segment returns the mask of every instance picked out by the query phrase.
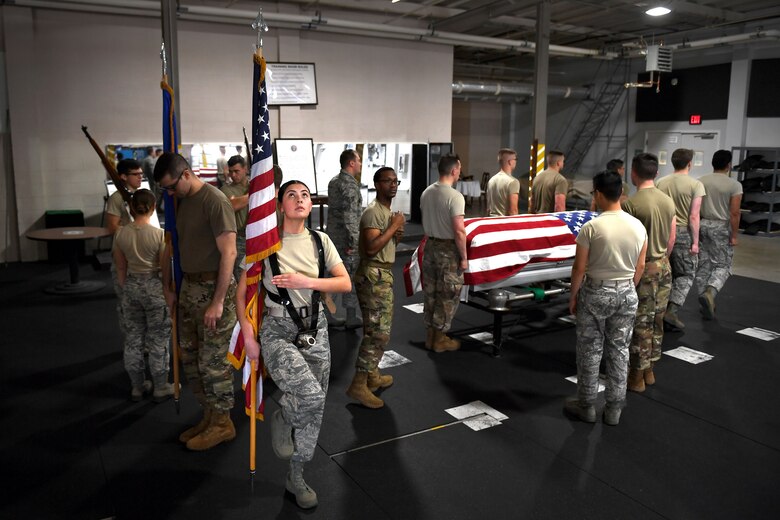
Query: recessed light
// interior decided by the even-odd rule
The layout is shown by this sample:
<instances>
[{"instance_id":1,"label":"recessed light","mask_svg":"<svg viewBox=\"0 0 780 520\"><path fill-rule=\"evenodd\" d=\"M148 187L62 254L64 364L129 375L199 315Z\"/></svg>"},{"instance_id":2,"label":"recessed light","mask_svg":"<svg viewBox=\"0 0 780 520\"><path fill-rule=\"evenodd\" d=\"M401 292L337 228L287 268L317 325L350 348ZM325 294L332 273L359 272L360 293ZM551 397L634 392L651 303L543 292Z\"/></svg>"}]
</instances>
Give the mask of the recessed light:
<instances>
[{"instance_id":1,"label":"recessed light","mask_svg":"<svg viewBox=\"0 0 780 520\"><path fill-rule=\"evenodd\" d=\"M672 11L671 10L665 7L655 7L646 11L645 13L650 16L662 16L670 13Z\"/></svg>"}]
</instances>

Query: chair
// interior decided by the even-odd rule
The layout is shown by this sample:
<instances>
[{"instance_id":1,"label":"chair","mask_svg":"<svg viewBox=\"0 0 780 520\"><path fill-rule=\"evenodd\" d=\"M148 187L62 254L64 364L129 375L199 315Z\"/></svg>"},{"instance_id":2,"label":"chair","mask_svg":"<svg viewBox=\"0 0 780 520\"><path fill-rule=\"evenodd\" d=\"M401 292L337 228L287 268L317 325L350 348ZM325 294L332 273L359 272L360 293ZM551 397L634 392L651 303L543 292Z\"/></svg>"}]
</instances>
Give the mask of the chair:
<instances>
[{"instance_id":1,"label":"chair","mask_svg":"<svg viewBox=\"0 0 780 520\"><path fill-rule=\"evenodd\" d=\"M480 183L480 199L479 197L480 206L482 207L484 201L484 206L487 211L487 197L486 199L488 183L491 175L489 172L483 172L482 177Z\"/></svg>"}]
</instances>

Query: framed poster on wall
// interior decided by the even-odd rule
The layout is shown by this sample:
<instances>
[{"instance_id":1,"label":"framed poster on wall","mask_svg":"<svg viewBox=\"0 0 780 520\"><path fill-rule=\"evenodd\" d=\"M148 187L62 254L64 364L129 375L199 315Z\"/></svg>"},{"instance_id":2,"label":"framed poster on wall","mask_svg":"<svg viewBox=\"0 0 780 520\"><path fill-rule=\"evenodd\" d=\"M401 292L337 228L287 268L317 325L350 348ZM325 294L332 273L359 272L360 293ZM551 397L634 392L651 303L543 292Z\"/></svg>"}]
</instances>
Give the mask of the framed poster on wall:
<instances>
[{"instance_id":1,"label":"framed poster on wall","mask_svg":"<svg viewBox=\"0 0 780 520\"><path fill-rule=\"evenodd\" d=\"M266 76L267 99L269 106L318 105L315 68L314 63L267 63Z\"/></svg>"},{"instance_id":2,"label":"framed poster on wall","mask_svg":"<svg viewBox=\"0 0 780 520\"><path fill-rule=\"evenodd\" d=\"M309 188L312 194L316 194L318 190L316 181L315 166L313 146L313 139L309 138L275 138L274 145L275 163L281 167L283 174L283 183L294 179L304 182Z\"/></svg>"}]
</instances>

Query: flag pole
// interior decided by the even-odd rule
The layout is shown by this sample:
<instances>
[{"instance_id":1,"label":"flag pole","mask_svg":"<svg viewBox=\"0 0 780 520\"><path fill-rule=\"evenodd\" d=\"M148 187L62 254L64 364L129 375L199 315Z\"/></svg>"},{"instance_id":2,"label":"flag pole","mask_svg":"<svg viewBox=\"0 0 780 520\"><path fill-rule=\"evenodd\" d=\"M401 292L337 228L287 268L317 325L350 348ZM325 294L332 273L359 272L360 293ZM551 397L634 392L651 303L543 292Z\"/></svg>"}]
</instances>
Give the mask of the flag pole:
<instances>
[{"instance_id":1,"label":"flag pole","mask_svg":"<svg viewBox=\"0 0 780 520\"><path fill-rule=\"evenodd\" d=\"M256 470L256 424L257 402L257 383L256 379L257 371L257 362L252 360L251 364L250 387L250 401L251 405L250 420L250 447L249 454L250 484L250 490L254 492L254 478ZM257 33L257 42L255 48L255 54L257 58L262 59L262 52L263 44L262 33L270 30L264 19L262 6L260 7L257 16L251 26ZM247 153L250 158L249 164L251 165L252 150L249 147L248 140L244 131L245 142L247 147ZM254 329L254 334L257 335L258 331ZM259 85L254 87L259 88Z\"/></svg>"},{"instance_id":2,"label":"flag pole","mask_svg":"<svg viewBox=\"0 0 780 520\"><path fill-rule=\"evenodd\" d=\"M180 396L181 392L179 362L178 319L176 305L171 311L172 366L173 370L174 402L176 413L180 415ZM177 152L178 143L176 141L175 120L172 120L175 112L173 105L174 100L172 98L172 111L169 120L170 130L164 130L168 135L168 139L163 141L170 141L165 152ZM160 56L162 64L162 78L161 85L164 90L168 86L167 61L164 40L161 44ZM178 295L178 291L174 267L175 257L173 251L173 243L171 240L170 269L172 290ZM176 202L174 196L167 196L165 203L173 203L174 207L174 215ZM169 90L172 97L173 91ZM166 228L170 227L166 224Z\"/></svg>"}]
</instances>

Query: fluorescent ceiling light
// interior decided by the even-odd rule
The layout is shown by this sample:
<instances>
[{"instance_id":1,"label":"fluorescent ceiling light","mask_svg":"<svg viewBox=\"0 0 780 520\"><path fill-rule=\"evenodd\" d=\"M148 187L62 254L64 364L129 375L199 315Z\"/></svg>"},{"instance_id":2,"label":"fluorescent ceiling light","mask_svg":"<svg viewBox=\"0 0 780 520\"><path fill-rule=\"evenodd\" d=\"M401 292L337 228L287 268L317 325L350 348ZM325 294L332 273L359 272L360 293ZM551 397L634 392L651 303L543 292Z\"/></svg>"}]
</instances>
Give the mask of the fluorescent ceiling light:
<instances>
[{"instance_id":1,"label":"fluorescent ceiling light","mask_svg":"<svg viewBox=\"0 0 780 520\"><path fill-rule=\"evenodd\" d=\"M671 10L665 7L655 7L646 11L645 13L650 16L662 16L670 13L672 11Z\"/></svg>"},{"instance_id":2,"label":"fluorescent ceiling light","mask_svg":"<svg viewBox=\"0 0 780 520\"><path fill-rule=\"evenodd\" d=\"M397 3L401 0L392 0L391 4L392 3Z\"/></svg>"}]
</instances>

